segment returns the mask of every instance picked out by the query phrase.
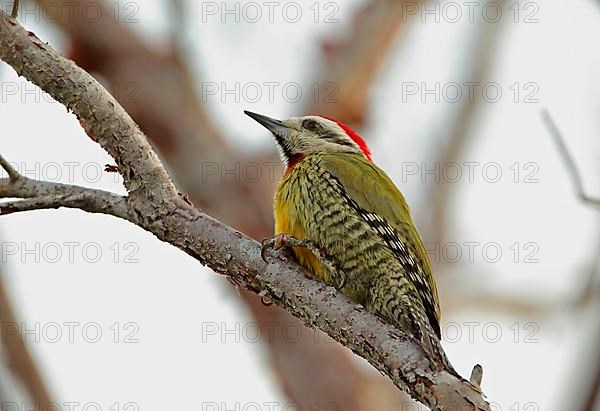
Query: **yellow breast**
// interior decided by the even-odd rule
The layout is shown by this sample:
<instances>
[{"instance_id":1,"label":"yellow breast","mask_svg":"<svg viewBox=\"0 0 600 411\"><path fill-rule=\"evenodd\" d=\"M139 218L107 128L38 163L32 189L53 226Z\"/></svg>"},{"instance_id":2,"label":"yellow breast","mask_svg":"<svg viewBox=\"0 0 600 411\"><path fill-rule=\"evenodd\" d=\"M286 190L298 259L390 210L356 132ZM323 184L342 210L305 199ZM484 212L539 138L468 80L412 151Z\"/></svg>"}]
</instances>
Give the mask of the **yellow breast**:
<instances>
[{"instance_id":1,"label":"yellow breast","mask_svg":"<svg viewBox=\"0 0 600 411\"><path fill-rule=\"evenodd\" d=\"M275 196L274 212L275 226L275 235L284 234L290 234L295 238L301 240L307 239L301 222L302 218L298 213L294 204L298 203L291 192L284 175L284 178L279 186ZM323 269L318 260L310 250L302 247L293 247L293 252L300 264L308 269L318 278L323 279L324 274Z\"/></svg>"}]
</instances>

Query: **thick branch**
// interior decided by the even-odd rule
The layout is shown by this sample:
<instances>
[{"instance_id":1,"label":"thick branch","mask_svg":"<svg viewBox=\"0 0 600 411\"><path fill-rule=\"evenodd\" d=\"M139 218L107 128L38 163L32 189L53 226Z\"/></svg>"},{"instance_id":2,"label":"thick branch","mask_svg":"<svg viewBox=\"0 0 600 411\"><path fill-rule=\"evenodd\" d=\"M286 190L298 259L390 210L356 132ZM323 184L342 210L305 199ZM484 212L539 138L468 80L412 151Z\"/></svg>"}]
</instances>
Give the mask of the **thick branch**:
<instances>
[{"instance_id":1,"label":"thick branch","mask_svg":"<svg viewBox=\"0 0 600 411\"><path fill-rule=\"evenodd\" d=\"M183 56L175 50L168 51L150 47L120 19L115 19L107 1L89 0L36 0L40 8L59 7L57 24L64 29L70 40L70 56L85 69L101 74L108 81L116 97L135 121L139 124L168 165L175 181L188 192L194 203L212 212L218 218L230 222L236 220L244 222L243 230L247 233L270 232L272 217L264 199L271 190L273 182L264 177L259 182L221 177L221 170L232 170L251 162L261 168L260 176L271 176L272 159L244 159L234 146L227 144L218 127L214 126L196 92L197 88L193 74L186 65ZM69 13L70 9L85 10L89 6L99 10L99 19L92 22L82 13Z\"/></svg>"},{"instance_id":2,"label":"thick branch","mask_svg":"<svg viewBox=\"0 0 600 411\"><path fill-rule=\"evenodd\" d=\"M130 196L142 196L150 198L166 198L177 195L176 189L145 136L127 113L107 91L92 77L74 63L55 52L32 33L28 32L4 12L1 17L0 38L0 58L13 67L17 73L29 79L74 113L90 138L101 145L116 162Z\"/></svg>"},{"instance_id":3,"label":"thick branch","mask_svg":"<svg viewBox=\"0 0 600 411\"><path fill-rule=\"evenodd\" d=\"M466 381L456 378L440 366L430 361L421 347L406 334L385 323L332 288L307 277L306 272L296 264L272 252L268 254L271 264L265 263L260 256L260 247L258 243L192 207L177 196L177 191L141 132L127 114L105 90L85 72L59 55L32 34L27 32L4 12L0 12L0 57L22 74L71 109L80 120L88 135L115 158L129 193L127 204L129 219L163 240L181 249L215 271L226 275L238 285L265 296L309 325L318 327L335 339L366 359L375 367L390 377L396 385L433 409L490 410L480 392Z\"/></svg>"}]
</instances>

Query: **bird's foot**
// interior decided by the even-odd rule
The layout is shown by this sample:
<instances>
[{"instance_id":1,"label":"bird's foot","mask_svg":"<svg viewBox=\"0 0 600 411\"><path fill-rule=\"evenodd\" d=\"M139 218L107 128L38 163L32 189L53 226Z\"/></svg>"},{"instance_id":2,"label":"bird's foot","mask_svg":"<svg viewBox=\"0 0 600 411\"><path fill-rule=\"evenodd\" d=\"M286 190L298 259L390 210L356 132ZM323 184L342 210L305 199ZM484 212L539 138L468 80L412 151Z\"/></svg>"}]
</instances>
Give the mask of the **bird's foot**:
<instances>
[{"instance_id":1,"label":"bird's foot","mask_svg":"<svg viewBox=\"0 0 600 411\"><path fill-rule=\"evenodd\" d=\"M266 239L262 240L261 245L261 256L264 261L268 262L266 258L266 251L269 249L278 250L283 248L298 247L302 247L310 249L316 249L316 247L312 241L306 240L299 240L289 234L277 234L274 238L270 239Z\"/></svg>"},{"instance_id":2,"label":"bird's foot","mask_svg":"<svg viewBox=\"0 0 600 411\"><path fill-rule=\"evenodd\" d=\"M331 275L333 279L338 284L335 284L335 288L339 290L345 286L346 281L346 277L342 270L338 268L336 263L321 249L311 240L299 240L289 234L278 234L275 238L262 240L261 256L265 262L267 262L265 252L270 248L277 250L283 248L300 247L308 249L327 270Z\"/></svg>"}]
</instances>

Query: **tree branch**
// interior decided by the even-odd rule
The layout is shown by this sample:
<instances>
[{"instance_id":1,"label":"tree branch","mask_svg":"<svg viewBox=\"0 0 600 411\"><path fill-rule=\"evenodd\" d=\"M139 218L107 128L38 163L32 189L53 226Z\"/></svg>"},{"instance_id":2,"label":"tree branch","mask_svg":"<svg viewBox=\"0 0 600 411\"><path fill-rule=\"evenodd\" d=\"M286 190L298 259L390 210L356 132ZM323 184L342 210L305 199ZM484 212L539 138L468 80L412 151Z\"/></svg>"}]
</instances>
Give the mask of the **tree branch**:
<instances>
[{"instance_id":1,"label":"tree branch","mask_svg":"<svg viewBox=\"0 0 600 411\"><path fill-rule=\"evenodd\" d=\"M541 114L544 123L557 146L562 159L573 183L578 198L584 203L596 207L600 206L600 199L593 198L586 194L584 189L583 180L575 162L567 147L563 137L557 126L550 115L547 110L543 110Z\"/></svg>"},{"instance_id":2,"label":"tree branch","mask_svg":"<svg viewBox=\"0 0 600 411\"><path fill-rule=\"evenodd\" d=\"M12 11L11 13L11 17L16 18L18 14L20 2L19 0L14 0L13 3Z\"/></svg>"},{"instance_id":3,"label":"tree branch","mask_svg":"<svg viewBox=\"0 0 600 411\"><path fill-rule=\"evenodd\" d=\"M125 219L130 219L131 215L127 207L127 198L122 196L101 190L92 189L71 185L33 180L21 175L0 155L0 165L9 175L9 179L0 179L0 198L21 198L25 200L12 201L0 203L0 214L9 214L15 212L64 207L71 208L77 208L88 212L108 214Z\"/></svg>"},{"instance_id":4,"label":"tree branch","mask_svg":"<svg viewBox=\"0 0 600 411\"><path fill-rule=\"evenodd\" d=\"M177 190L143 134L125 111L91 76L71 62L62 57L0 10L0 58L10 64L14 69L62 103L76 115L89 137L100 145L115 159L129 194L123 205L127 208L126 216L128 220L153 233L160 239L179 248L218 273L226 275L236 284L266 297L309 325L319 327L333 338L364 358L414 398L435 410L459 409L464 410L490 410L478 389L464 380L457 378L429 359L421 347L407 334L391 326L351 301L331 287L308 277L306 271L283 256L272 251L268 252L270 264L265 263L260 256L260 244L192 207L177 195ZM66 190L83 190L87 196L90 189L60 185ZM1 182L7 186L16 186L10 179Z\"/></svg>"},{"instance_id":5,"label":"tree branch","mask_svg":"<svg viewBox=\"0 0 600 411\"><path fill-rule=\"evenodd\" d=\"M7 173L11 181L17 180L20 176L19 172L1 155L0 156L0 165Z\"/></svg>"},{"instance_id":6,"label":"tree branch","mask_svg":"<svg viewBox=\"0 0 600 411\"><path fill-rule=\"evenodd\" d=\"M272 216L263 195L272 190L273 182L266 178L255 181L221 178L221 173L214 173L214 167L218 166L219 170L231 170L249 163L261 167L260 176L271 175L271 164L280 164L272 159L243 159L235 146L228 143L207 113L205 105L196 93L197 88L192 71L186 66L184 57L176 49L170 50L149 47L122 19L116 19L108 1L88 0L37 0L41 12L48 7L58 7L58 17L55 21L70 38L69 56L85 69L102 75L115 91L115 97L135 121L140 125L168 165L175 181L188 192L193 202L213 213L216 217L225 221L244 221L243 231L247 233L270 231ZM89 6L99 10L99 18L91 23L84 13L68 12L74 7L78 10L85 10Z\"/></svg>"}]
</instances>

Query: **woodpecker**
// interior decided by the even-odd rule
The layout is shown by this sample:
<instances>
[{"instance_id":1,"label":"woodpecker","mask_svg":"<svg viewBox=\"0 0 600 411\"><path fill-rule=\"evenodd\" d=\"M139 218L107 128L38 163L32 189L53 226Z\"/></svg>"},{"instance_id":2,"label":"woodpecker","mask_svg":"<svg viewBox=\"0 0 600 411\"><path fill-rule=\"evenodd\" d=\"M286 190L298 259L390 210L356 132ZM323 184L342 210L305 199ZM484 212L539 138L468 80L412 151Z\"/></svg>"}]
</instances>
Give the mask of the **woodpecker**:
<instances>
[{"instance_id":1,"label":"woodpecker","mask_svg":"<svg viewBox=\"0 0 600 411\"><path fill-rule=\"evenodd\" d=\"M317 278L337 288L348 297L393 325L410 333L433 358L456 375L441 346L439 298L430 263L422 240L414 224L405 198L386 173L373 163L370 150L363 139L354 131L343 123L326 117L316 116L295 117L282 121L251 112L244 111L273 134L286 169L277 187L274 204L275 238L263 245L277 248L290 247L296 259Z\"/></svg>"}]
</instances>

